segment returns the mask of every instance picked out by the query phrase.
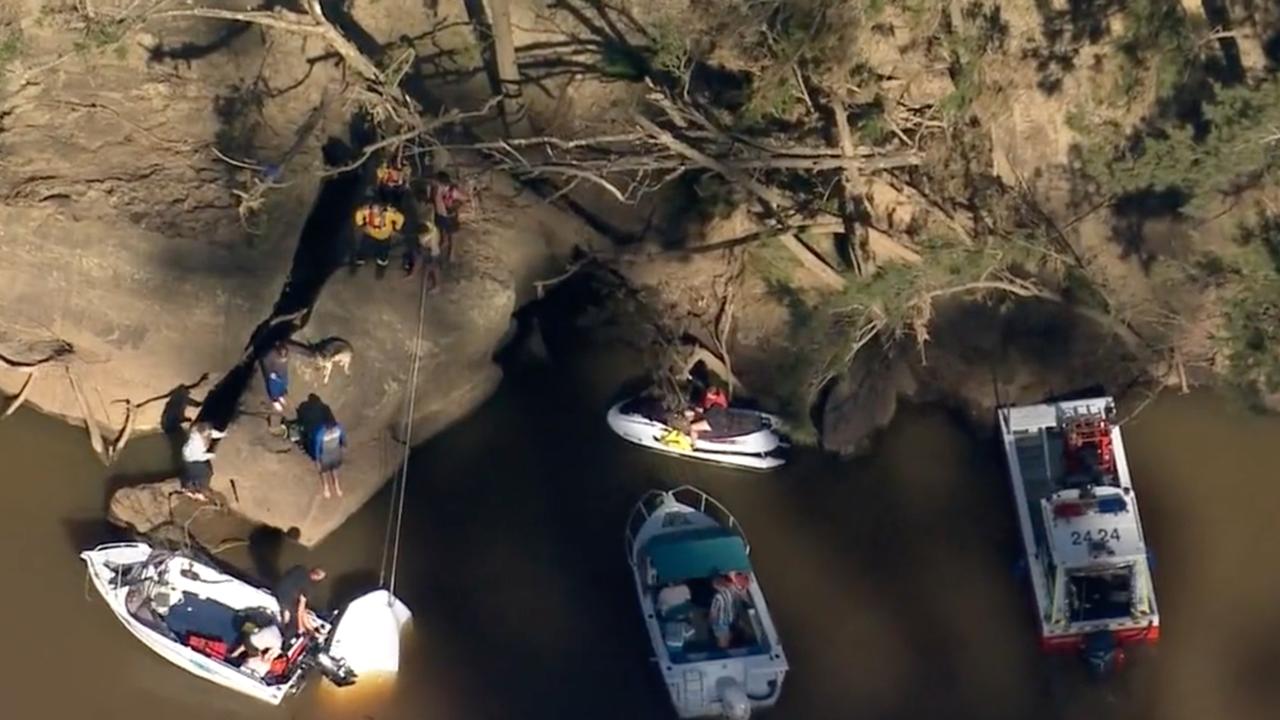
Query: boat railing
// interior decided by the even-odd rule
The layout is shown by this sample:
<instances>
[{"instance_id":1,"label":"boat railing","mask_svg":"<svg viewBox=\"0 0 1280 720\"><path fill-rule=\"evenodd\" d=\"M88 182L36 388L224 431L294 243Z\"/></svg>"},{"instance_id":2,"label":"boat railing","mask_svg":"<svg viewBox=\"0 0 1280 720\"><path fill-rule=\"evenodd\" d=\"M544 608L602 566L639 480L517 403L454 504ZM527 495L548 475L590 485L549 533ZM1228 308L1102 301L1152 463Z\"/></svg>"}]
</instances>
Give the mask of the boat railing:
<instances>
[{"instance_id":1,"label":"boat railing","mask_svg":"<svg viewBox=\"0 0 1280 720\"><path fill-rule=\"evenodd\" d=\"M706 515L718 524L740 536L749 554L750 546L740 523L732 513L721 503L696 487L685 485L669 490L652 490L645 494L634 506L628 518L625 536L625 548L629 564L633 561L636 537L645 523L665 502L667 497Z\"/></svg>"}]
</instances>

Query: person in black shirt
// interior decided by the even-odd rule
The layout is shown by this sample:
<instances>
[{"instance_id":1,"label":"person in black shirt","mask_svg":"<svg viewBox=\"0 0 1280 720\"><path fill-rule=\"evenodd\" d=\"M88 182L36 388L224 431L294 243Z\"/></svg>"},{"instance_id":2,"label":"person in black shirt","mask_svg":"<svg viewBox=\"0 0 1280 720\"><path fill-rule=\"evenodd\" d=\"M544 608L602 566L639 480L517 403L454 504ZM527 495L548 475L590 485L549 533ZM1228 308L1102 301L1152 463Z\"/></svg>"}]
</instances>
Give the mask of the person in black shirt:
<instances>
[{"instance_id":1,"label":"person in black shirt","mask_svg":"<svg viewBox=\"0 0 1280 720\"><path fill-rule=\"evenodd\" d=\"M315 584L325 579L327 573L321 568L317 567L309 569L298 565L287 570L276 584L274 593L279 603L281 612L281 628L287 640L301 632L315 632L315 626L307 612L310 592Z\"/></svg>"}]
</instances>

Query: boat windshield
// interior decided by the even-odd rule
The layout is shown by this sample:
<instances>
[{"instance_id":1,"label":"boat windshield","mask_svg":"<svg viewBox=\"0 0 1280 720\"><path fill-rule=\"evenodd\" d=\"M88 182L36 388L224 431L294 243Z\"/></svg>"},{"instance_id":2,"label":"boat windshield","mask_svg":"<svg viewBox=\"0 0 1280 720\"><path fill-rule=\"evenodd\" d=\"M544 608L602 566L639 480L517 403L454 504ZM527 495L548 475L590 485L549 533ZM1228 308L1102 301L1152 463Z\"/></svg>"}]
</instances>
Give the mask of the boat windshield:
<instances>
[{"instance_id":1,"label":"boat windshield","mask_svg":"<svg viewBox=\"0 0 1280 720\"><path fill-rule=\"evenodd\" d=\"M1069 620L1074 623L1126 618L1131 615L1133 596L1133 569L1127 567L1100 572L1082 572L1068 575Z\"/></svg>"}]
</instances>

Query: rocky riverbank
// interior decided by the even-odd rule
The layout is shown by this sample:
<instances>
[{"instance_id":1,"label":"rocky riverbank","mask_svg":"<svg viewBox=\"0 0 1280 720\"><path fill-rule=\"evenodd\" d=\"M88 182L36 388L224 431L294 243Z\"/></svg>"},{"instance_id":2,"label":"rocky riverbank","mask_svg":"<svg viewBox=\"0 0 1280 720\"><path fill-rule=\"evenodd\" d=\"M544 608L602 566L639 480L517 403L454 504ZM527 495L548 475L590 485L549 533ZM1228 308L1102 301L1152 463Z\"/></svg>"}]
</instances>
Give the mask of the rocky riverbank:
<instances>
[{"instance_id":1,"label":"rocky riverbank","mask_svg":"<svg viewBox=\"0 0 1280 720\"><path fill-rule=\"evenodd\" d=\"M35 0L18 20L24 49L0 111L0 230L6 260L0 268L0 391L42 411L83 425L107 462L128 438L161 430L165 401L180 387L209 404L197 410L230 431L217 448L213 488L226 508L258 522L296 531L310 545L332 531L391 477L402 451L400 432L417 323L420 284L393 272L377 281L370 266L355 276L337 268L351 239L345 228L365 181L359 174L337 175L320 146L349 143L346 110L330 90L342 75L336 62L311 59L303 37L199 20L167 22L99 51L76 44L87 19L69 10L61 16ZM476 200L443 286L427 303L413 437L416 444L473 410L490 395L502 375L491 359L509 329L518 297L573 247L593 244L592 231L501 176L470 181ZM326 385L317 366L296 354L291 393L295 404L314 391L330 405L348 430L350 449L343 471L344 498L322 501L311 462L268 431L253 339L289 314L299 342L339 336L354 348L350 374L337 369ZM172 519L174 481L127 486L110 502L112 519L145 531Z\"/></svg>"}]
</instances>

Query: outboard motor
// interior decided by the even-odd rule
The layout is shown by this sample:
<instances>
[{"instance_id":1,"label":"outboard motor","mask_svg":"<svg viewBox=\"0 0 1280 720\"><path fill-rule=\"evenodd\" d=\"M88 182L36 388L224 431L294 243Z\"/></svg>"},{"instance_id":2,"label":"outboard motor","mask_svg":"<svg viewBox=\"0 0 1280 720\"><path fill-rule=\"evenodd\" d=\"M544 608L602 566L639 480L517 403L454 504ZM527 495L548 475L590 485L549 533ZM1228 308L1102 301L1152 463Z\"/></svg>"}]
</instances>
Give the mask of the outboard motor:
<instances>
[{"instance_id":1,"label":"outboard motor","mask_svg":"<svg viewBox=\"0 0 1280 720\"><path fill-rule=\"evenodd\" d=\"M344 660L331 655L324 649L314 645L307 655L310 662L329 680L339 687L346 687L354 684L358 678L355 673Z\"/></svg>"},{"instance_id":2,"label":"outboard motor","mask_svg":"<svg viewBox=\"0 0 1280 720\"><path fill-rule=\"evenodd\" d=\"M751 714L751 704L745 689L736 679L729 677L720 677L715 684L721 704L722 716L728 720L748 720Z\"/></svg>"},{"instance_id":3,"label":"outboard motor","mask_svg":"<svg viewBox=\"0 0 1280 720\"><path fill-rule=\"evenodd\" d=\"M1082 654L1088 666L1090 674L1096 679L1103 679L1113 674L1124 664L1124 650L1118 643L1115 634L1109 631L1103 630L1091 633L1085 636Z\"/></svg>"}]
</instances>

